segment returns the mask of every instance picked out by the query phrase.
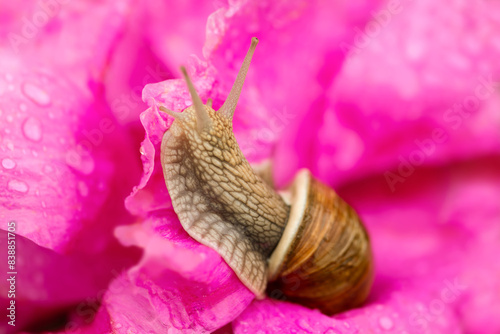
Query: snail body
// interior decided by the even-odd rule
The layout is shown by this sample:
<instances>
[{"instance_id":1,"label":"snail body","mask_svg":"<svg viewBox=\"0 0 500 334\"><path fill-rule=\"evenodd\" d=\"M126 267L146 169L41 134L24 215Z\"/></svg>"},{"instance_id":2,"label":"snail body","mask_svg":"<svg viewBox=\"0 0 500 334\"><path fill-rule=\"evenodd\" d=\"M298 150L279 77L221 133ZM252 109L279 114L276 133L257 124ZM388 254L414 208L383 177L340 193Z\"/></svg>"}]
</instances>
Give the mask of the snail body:
<instances>
[{"instance_id":1,"label":"snail body","mask_svg":"<svg viewBox=\"0 0 500 334\"><path fill-rule=\"evenodd\" d=\"M287 196L278 193L254 171L239 149L232 130L232 119L250 62L258 40L254 37L252 43L227 100L216 113L210 100L204 105L198 95L185 69L181 68L194 104L179 114L162 107L158 108L176 118L162 139L161 159L164 176L174 208L184 229L197 241L217 251L245 285L259 298L265 298L266 287L271 296L281 291L288 299L330 314L358 305L364 301L369 292L373 275L371 252L368 236L355 212L329 188L313 178L306 169L298 173L290 190L290 200L285 200Z\"/></svg>"}]
</instances>

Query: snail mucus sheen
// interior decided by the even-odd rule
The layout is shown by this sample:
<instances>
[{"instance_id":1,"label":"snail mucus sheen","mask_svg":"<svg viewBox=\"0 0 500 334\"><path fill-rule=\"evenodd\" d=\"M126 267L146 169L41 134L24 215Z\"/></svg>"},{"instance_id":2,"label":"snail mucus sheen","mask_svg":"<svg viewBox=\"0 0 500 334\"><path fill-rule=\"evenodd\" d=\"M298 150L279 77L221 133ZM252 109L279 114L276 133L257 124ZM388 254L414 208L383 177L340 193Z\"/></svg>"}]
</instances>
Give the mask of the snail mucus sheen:
<instances>
[{"instance_id":1,"label":"snail mucus sheen","mask_svg":"<svg viewBox=\"0 0 500 334\"><path fill-rule=\"evenodd\" d=\"M313 178L308 170L299 170L289 190L279 193L255 172L240 150L233 133L232 119L258 39L252 37L252 42L228 97L220 109L215 112L210 99L203 105L185 68L181 68L194 104L178 114L162 106L158 108L175 118L170 128L164 135L161 146L161 161L165 180L174 208L184 229L197 241L217 251L245 285L259 298L264 298L266 289L271 296L319 309L326 314L333 314L359 305L367 298L373 279L373 260L368 236L357 214L332 189Z\"/></svg>"}]
</instances>

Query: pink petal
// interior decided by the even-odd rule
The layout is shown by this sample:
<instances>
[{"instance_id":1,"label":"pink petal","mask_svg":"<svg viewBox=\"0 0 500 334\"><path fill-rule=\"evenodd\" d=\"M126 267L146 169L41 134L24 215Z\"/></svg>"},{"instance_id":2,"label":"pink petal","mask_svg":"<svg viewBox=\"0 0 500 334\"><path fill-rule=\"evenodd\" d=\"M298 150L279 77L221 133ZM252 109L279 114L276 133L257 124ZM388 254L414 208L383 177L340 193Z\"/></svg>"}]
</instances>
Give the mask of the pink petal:
<instances>
[{"instance_id":1,"label":"pink petal","mask_svg":"<svg viewBox=\"0 0 500 334\"><path fill-rule=\"evenodd\" d=\"M351 37L353 26L369 19L369 11L376 6L377 2L361 2L355 5L348 2L337 2L329 4L321 2L289 1L262 2L254 1L232 1L228 9L221 9L210 16L207 26L207 42L203 53L217 69L220 85L221 96L225 97L230 89L252 36L258 37L260 41L251 66L235 115L235 132L239 135L244 125L249 129L249 140L239 144L248 160L259 160L270 155L275 144L284 138L290 140L287 134L292 132L297 139L297 145L301 145L300 150L311 151L314 131L293 132L307 114L310 122L317 125L321 124L321 112L323 108L324 92L340 69L345 56L338 48L339 43ZM292 148L285 155L278 163L296 167L299 162ZM278 181L290 180L292 175L288 174L278 176ZM214 103L216 109L220 104Z\"/></svg>"},{"instance_id":2,"label":"pink petal","mask_svg":"<svg viewBox=\"0 0 500 334\"><path fill-rule=\"evenodd\" d=\"M2 142L2 167L1 171L2 193L2 214L5 218L19 221L17 232L46 247L58 250L65 249L69 240L75 237L83 228L82 222L87 220L89 225L101 214L99 210L105 203L110 194L110 183L116 168L114 158L105 155L104 149L114 141L109 134L113 131L115 136L120 137L113 120L102 106L97 105L88 97L89 92L78 90L68 81L48 71L42 72L23 70L9 65L9 73L2 78L2 83L7 86L0 107L3 111ZM125 154L123 160L131 159L131 155ZM123 192L123 188L117 192Z\"/></svg>"},{"instance_id":3,"label":"pink petal","mask_svg":"<svg viewBox=\"0 0 500 334\"><path fill-rule=\"evenodd\" d=\"M7 276L3 279L13 279L2 285L2 294L0 300L3 311L9 307L12 299L15 303L14 317L1 322L0 329L4 333L15 332L16 328L21 329L34 321L40 321L47 324L67 307L94 295L97 289L92 273L86 269L86 263L77 257L61 255L53 251L38 245L23 236L0 230L0 246L7 251L7 245L15 245L16 258L13 267L7 266L7 257L0 263L0 269ZM8 325L7 321L14 321L15 327Z\"/></svg>"},{"instance_id":4,"label":"pink petal","mask_svg":"<svg viewBox=\"0 0 500 334\"><path fill-rule=\"evenodd\" d=\"M319 333L338 334L379 332L384 333L461 333L457 318L449 307L440 310L439 318L434 315L432 309L426 308L427 303L433 303L429 296L422 296L419 288L415 288L415 284L405 284L400 287L385 287L385 294L391 295L379 303L372 303L360 309L353 310L333 318L328 317L315 310L310 310L294 304L269 300L255 302L232 324L235 334L252 332L253 333L265 332L300 333ZM426 319L436 320L427 324Z\"/></svg>"},{"instance_id":5,"label":"pink petal","mask_svg":"<svg viewBox=\"0 0 500 334\"><path fill-rule=\"evenodd\" d=\"M146 84L158 82L180 76L179 68L191 54L201 55L205 34L206 21L209 14L224 4L215 2L181 1L183 2L155 0L144 2L134 2L129 10L124 32L113 51L104 82L106 86L106 98L120 123L135 128L140 114L144 109L141 99L141 91Z\"/></svg>"},{"instance_id":6,"label":"pink petal","mask_svg":"<svg viewBox=\"0 0 500 334\"><path fill-rule=\"evenodd\" d=\"M140 262L123 276L112 282L103 300L105 310L109 315L111 324L117 333L126 333L129 328L133 327L139 332L165 332L172 329L174 333L197 333L215 330L234 319L255 297L247 288L242 285L232 271L215 252L197 243L184 232L174 212L170 210L160 210L150 214L147 220L140 225L117 228L116 233L121 242L127 245L135 245L144 249L144 254Z\"/></svg>"},{"instance_id":7,"label":"pink petal","mask_svg":"<svg viewBox=\"0 0 500 334\"><path fill-rule=\"evenodd\" d=\"M159 159L161 139L173 121L171 117L159 111L157 106L161 105L178 112L184 109L192 103L183 80L170 80L161 83L147 85L143 93L143 99L151 107L141 114L141 121L146 131L146 137L141 147L144 170L143 178L126 201L127 208L132 212L146 218L142 225L118 230L122 243L142 247L145 253L140 263L128 272L126 279L126 293L108 294L105 300L105 307L114 323L127 324L122 327L137 326L143 331L161 331L170 328L194 332L215 330L231 321L250 303L254 296L240 281L218 254L190 238L182 228L172 210ZM194 83L200 95L204 100L214 85L214 68L192 57L189 69ZM136 303L141 303L142 312L137 314Z\"/></svg>"},{"instance_id":8,"label":"pink petal","mask_svg":"<svg viewBox=\"0 0 500 334\"><path fill-rule=\"evenodd\" d=\"M19 57L24 57L27 62L33 65L39 63L45 66L49 64L63 68L74 78L97 78L101 76L111 48L117 37L130 2L129 0L73 3L68 1L40 1L29 0L20 5L9 5L0 9L0 14L5 21L7 29L0 31L0 43ZM87 82L75 80L75 84L85 88Z\"/></svg>"},{"instance_id":9,"label":"pink petal","mask_svg":"<svg viewBox=\"0 0 500 334\"><path fill-rule=\"evenodd\" d=\"M500 49L494 37L499 28L497 17L500 12L499 5L469 3L465 5L455 1L445 5L428 1L416 3L401 4L397 12L382 29L375 18L365 25L357 26L361 30L379 26L379 32L370 38L360 33L343 41L355 47L359 46L342 66L318 104L311 106L306 116L290 127L278 150L276 174L282 182L287 181L298 167L307 166L323 179L333 184L339 184L376 173L392 172L404 180L388 182L391 189L398 188L411 172L404 172L405 164L417 169L422 165L436 165L486 154L498 153L500 149L500 138L498 134L500 97L496 93L500 76L500 68L497 61ZM373 12L378 17L387 12L388 6L383 6ZM462 109L461 114L453 108L457 105ZM429 19L429 15L443 19ZM315 150L309 149L314 144Z\"/></svg>"},{"instance_id":10,"label":"pink petal","mask_svg":"<svg viewBox=\"0 0 500 334\"><path fill-rule=\"evenodd\" d=\"M137 215L145 215L150 211L165 208L171 208L171 202L166 188L160 161L160 147L163 136L173 122L171 117L158 110L158 106L162 105L169 109L179 112L191 105L191 98L182 79L164 81L156 84L150 84L145 87L143 94L143 99L150 107L141 114L141 121L146 131L146 137L141 146L141 156L143 163L144 173L139 185L135 187L131 195L127 198L126 203L128 210ZM192 79L201 97L205 100L208 92L213 87L213 68L193 57L191 61L192 66L190 67Z\"/></svg>"},{"instance_id":11,"label":"pink petal","mask_svg":"<svg viewBox=\"0 0 500 334\"><path fill-rule=\"evenodd\" d=\"M500 210L495 200L500 194L500 177L497 172L500 162L497 158L473 163L462 164L452 169L446 168L435 169L416 175L414 180L404 185L397 195L380 186L384 181L382 176L365 181L361 193L357 184L341 189L342 195L355 205L369 229L374 251L377 274L370 298L364 306L330 318L300 306L274 300L256 301L232 323L236 333L265 331L323 333L363 333L376 328L383 333L462 333L462 326L475 333L491 333L500 330L496 315L500 307L500 303L495 292L500 289L497 277L500 269L493 258L500 249L496 240L499 233L498 219Z\"/></svg>"},{"instance_id":12,"label":"pink petal","mask_svg":"<svg viewBox=\"0 0 500 334\"><path fill-rule=\"evenodd\" d=\"M432 4L411 4L375 39L347 62L339 44L356 39L353 28L372 22L369 12L378 4L337 4L330 7L314 3L294 2L266 4L233 0L228 8L220 9L210 17L205 53L208 63L192 58L189 70L203 100L212 96L216 109L226 97L252 34L262 39L249 76L235 119L235 128L239 142L250 161L271 155L274 144L279 140L276 169L281 184L286 182L298 167L308 166L323 180L333 185L346 185L341 191L361 213L371 233L377 262L377 278L371 299L365 307L342 314L333 319L295 305L267 300L253 303L233 324L236 332L258 332L266 322L271 329L283 331L364 332L376 328L383 332L461 332L461 314L466 328L478 333L499 327L493 316L499 307L490 293L499 289L493 275L498 269L488 254L498 254L498 247L488 235L499 235L493 222L500 216L493 203L482 198L499 198L494 187L484 185L488 180L469 183L466 169L457 169L459 176L449 177L450 169L433 168L458 160L498 153L498 96L493 95L455 131L442 115L457 101L462 101L477 87L470 80L477 75L498 75L494 47L474 46L474 42L483 38L474 28L456 21L458 12L487 17L476 24L488 35L495 28L492 16L476 5L461 8ZM174 217L159 163L159 142L173 120L157 110L158 103L178 112L191 103L183 82L178 80L147 85L142 98L151 107L140 116L147 133L141 150L144 167L144 177L127 201L127 209L147 219L147 223L117 230L123 243L143 248L145 253L140 263L111 285L94 324L121 332L140 327L140 331L191 330L213 330L232 320L253 298L217 255L187 238ZM424 170L414 169L394 195L382 173L401 167L401 157L408 160L420 146L414 140L427 140L438 127L449 131L449 138L425 157L421 164L432 167ZM450 23L429 27L428 35L418 36L416 27L428 16L428 11L451 16ZM443 302L442 292L449 284L467 287L451 302ZM422 41L438 51L432 57L414 57L418 50L410 49ZM210 291L219 284L227 284L213 300L200 298L199 291ZM463 36L449 45L442 46L443 38L434 31ZM214 311L212 303L220 302L222 306ZM168 57L166 50L159 46L162 57ZM369 180L361 179L371 175L378 175ZM306 34L304 26L313 27ZM222 276L207 275L214 271ZM468 52L464 59L461 49ZM474 167L476 173L484 172Z\"/></svg>"},{"instance_id":13,"label":"pink petal","mask_svg":"<svg viewBox=\"0 0 500 334\"><path fill-rule=\"evenodd\" d=\"M133 147L127 134L120 128L104 102L102 88L93 81L101 76L110 48L122 18L120 4L115 1L86 8L87 4L61 6L59 15L51 17L44 26L37 29L36 36L19 46L18 55L11 45L0 45L2 62L0 70L0 116L2 120L0 127L0 216L6 221L17 221L17 234L33 241L38 245L70 256L76 267L93 268L84 275L70 266L66 275L60 275L65 280L79 282L80 278L89 280L88 285L82 283L82 291L71 286L44 281L39 290L53 293L54 299L40 299L35 295L28 294L19 301L19 308L33 310L23 314L25 322L43 321L35 311L43 308L47 318L73 307L77 301L90 294L89 288L95 298L98 291L107 285L113 274L137 260L139 253L136 249L127 249L118 243L112 233L115 225L130 223L132 218L123 207L123 200L139 177L139 162L134 158ZM21 8L9 7L1 15L19 17L43 14L37 6ZM46 260L37 268L42 276L53 270L53 261ZM6 20L13 25L11 33L23 32L22 21ZM80 39L74 38L85 25L89 27ZM28 258L30 254L19 248L19 255Z\"/></svg>"}]
</instances>

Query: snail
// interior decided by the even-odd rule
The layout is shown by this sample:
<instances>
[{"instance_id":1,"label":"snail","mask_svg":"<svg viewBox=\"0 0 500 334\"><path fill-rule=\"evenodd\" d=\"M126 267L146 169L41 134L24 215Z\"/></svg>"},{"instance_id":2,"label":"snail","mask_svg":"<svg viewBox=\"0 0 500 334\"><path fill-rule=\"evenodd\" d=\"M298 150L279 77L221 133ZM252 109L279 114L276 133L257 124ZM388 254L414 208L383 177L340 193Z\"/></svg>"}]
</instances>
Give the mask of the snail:
<instances>
[{"instance_id":1,"label":"snail","mask_svg":"<svg viewBox=\"0 0 500 334\"><path fill-rule=\"evenodd\" d=\"M271 296L302 304L311 308L317 308L329 315L360 305L367 298L373 279L373 262L369 238L357 214L332 189L315 179L306 168L297 173L289 190L278 192L255 172L240 150L232 131L232 120L252 57L258 42L257 38L252 38L251 45L226 100L218 111L214 110L210 99L203 105L185 68L180 67L194 103L181 113L174 112L162 106L158 108L173 117L174 121L162 139L160 156L166 185L171 197L174 210L187 233L197 241L217 251L242 282L260 299L265 297L266 289Z\"/></svg>"}]
</instances>

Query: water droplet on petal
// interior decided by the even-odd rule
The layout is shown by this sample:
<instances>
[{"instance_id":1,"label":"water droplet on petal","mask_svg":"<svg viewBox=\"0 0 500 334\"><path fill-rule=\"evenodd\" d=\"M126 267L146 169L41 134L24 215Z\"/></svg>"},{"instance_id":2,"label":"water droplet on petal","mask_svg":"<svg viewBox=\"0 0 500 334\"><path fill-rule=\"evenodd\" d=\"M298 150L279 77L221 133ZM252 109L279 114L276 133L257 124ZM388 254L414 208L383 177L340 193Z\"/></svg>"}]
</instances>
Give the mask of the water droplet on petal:
<instances>
[{"instance_id":1,"label":"water droplet on petal","mask_svg":"<svg viewBox=\"0 0 500 334\"><path fill-rule=\"evenodd\" d=\"M42 136L42 131L40 122L35 118L34 117L30 117L28 118L27 118L23 125L23 132L26 137L27 138L33 141L40 141Z\"/></svg>"},{"instance_id":2,"label":"water droplet on petal","mask_svg":"<svg viewBox=\"0 0 500 334\"><path fill-rule=\"evenodd\" d=\"M7 122L13 122L13 116L11 115L7 115L6 118Z\"/></svg>"},{"instance_id":3,"label":"water droplet on petal","mask_svg":"<svg viewBox=\"0 0 500 334\"><path fill-rule=\"evenodd\" d=\"M27 108L26 104L22 103L21 103L19 107L21 111L25 112L27 109Z\"/></svg>"},{"instance_id":4,"label":"water droplet on petal","mask_svg":"<svg viewBox=\"0 0 500 334\"><path fill-rule=\"evenodd\" d=\"M81 196L85 197L88 196L89 192L89 189L86 183L82 181L80 181L77 186L78 188L78 190Z\"/></svg>"},{"instance_id":5,"label":"water droplet on petal","mask_svg":"<svg viewBox=\"0 0 500 334\"><path fill-rule=\"evenodd\" d=\"M85 151L81 150L83 154L79 154L75 149L67 151L65 159L67 164L71 167L86 175L90 174L95 168L95 163L93 159L90 154Z\"/></svg>"},{"instance_id":6,"label":"water droplet on petal","mask_svg":"<svg viewBox=\"0 0 500 334\"><path fill-rule=\"evenodd\" d=\"M8 189L13 191L22 192L20 193L25 193L29 190L28 186L25 182L17 180L10 180L8 184Z\"/></svg>"},{"instance_id":7,"label":"water droplet on petal","mask_svg":"<svg viewBox=\"0 0 500 334\"><path fill-rule=\"evenodd\" d=\"M382 329L387 330L391 330L393 327L393 321L388 317L384 317L386 316L379 318L379 325L380 325Z\"/></svg>"},{"instance_id":8,"label":"water droplet on petal","mask_svg":"<svg viewBox=\"0 0 500 334\"><path fill-rule=\"evenodd\" d=\"M44 208L46 208L46 204L45 201L41 201L41 206Z\"/></svg>"},{"instance_id":9,"label":"water droplet on petal","mask_svg":"<svg viewBox=\"0 0 500 334\"><path fill-rule=\"evenodd\" d=\"M107 187L105 182L103 180L99 181L99 182L97 186L97 189L100 191L105 191Z\"/></svg>"},{"instance_id":10,"label":"water droplet on petal","mask_svg":"<svg viewBox=\"0 0 500 334\"><path fill-rule=\"evenodd\" d=\"M16 164L12 159L8 158L4 158L2 161L2 166L6 169L11 169L15 168Z\"/></svg>"},{"instance_id":11,"label":"water droplet on petal","mask_svg":"<svg viewBox=\"0 0 500 334\"><path fill-rule=\"evenodd\" d=\"M29 83L25 83L22 88L24 94L32 101L37 104L41 106L46 106L50 105L51 101L51 99L49 95L46 91L39 87L33 84Z\"/></svg>"},{"instance_id":12,"label":"water droplet on petal","mask_svg":"<svg viewBox=\"0 0 500 334\"><path fill-rule=\"evenodd\" d=\"M8 141L6 145L8 149L12 151L14 150L14 146L12 142Z\"/></svg>"},{"instance_id":13,"label":"water droplet on petal","mask_svg":"<svg viewBox=\"0 0 500 334\"><path fill-rule=\"evenodd\" d=\"M304 331L304 333L312 333L312 329L308 322L304 319L298 319L300 320L296 321L296 325Z\"/></svg>"},{"instance_id":14,"label":"water droplet on petal","mask_svg":"<svg viewBox=\"0 0 500 334\"><path fill-rule=\"evenodd\" d=\"M13 80L13 76L9 73L8 72L5 76L6 80L8 81L12 81Z\"/></svg>"}]
</instances>

